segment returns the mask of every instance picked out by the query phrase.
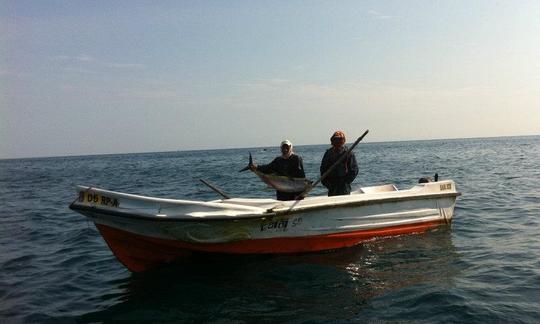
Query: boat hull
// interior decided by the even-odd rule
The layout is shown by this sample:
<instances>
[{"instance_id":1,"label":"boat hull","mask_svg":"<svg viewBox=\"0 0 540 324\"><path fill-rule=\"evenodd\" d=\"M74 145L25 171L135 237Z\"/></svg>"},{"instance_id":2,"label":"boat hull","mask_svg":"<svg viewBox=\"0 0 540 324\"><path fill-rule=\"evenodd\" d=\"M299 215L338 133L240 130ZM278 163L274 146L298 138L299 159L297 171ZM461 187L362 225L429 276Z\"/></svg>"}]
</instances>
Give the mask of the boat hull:
<instances>
[{"instance_id":1,"label":"boat hull","mask_svg":"<svg viewBox=\"0 0 540 324\"><path fill-rule=\"evenodd\" d=\"M350 247L375 238L415 233L421 233L433 228L447 224L440 220L369 230L365 230L341 233L300 237L281 237L221 243L193 243L176 240L155 238L136 234L104 225L95 223L98 229L116 258L127 268L133 272L144 272L171 262L180 258L190 256L193 252L239 254L278 254L315 252Z\"/></svg>"},{"instance_id":2,"label":"boat hull","mask_svg":"<svg viewBox=\"0 0 540 324\"><path fill-rule=\"evenodd\" d=\"M72 204L71 208L88 217L93 221L115 256L131 271L139 272L148 270L192 253L269 254L313 252L349 247L379 237L423 232L434 227L451 224L456 197L460 194L455 191L453 182L421 185L410 190L399 191L395 190L334 197L315 197L296 202L279 202L274 200L232 199L204 203L168 200L130 195L89 188L83 189L78 202Z\"/></svg>"}]
</instances>

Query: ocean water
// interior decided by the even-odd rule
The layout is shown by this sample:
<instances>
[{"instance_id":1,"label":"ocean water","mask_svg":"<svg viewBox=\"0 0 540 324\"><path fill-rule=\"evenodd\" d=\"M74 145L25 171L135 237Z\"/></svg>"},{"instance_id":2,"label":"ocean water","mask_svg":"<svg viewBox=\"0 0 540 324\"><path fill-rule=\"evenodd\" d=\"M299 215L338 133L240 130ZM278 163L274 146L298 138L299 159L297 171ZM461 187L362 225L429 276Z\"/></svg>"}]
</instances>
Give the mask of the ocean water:
<instances>
[{"instance_id":1,"label":"ocean water","mask_svg":"<svg viewBox=\"0 0 540 324\"><path fill-rule=\"evenodd\" d=\"M143 274L132 274L116 260L91 222L81 215L69 210L68 205L76 198L74 186L79 184L138 194L172 198L212 200L220 197L197 180L202 178L211 181L234 197L273 197L274 193L249 172L237 173L247 162L248 151L252 152L257 163L269 162L278 153L276 148L262 148L6 160L0 160L0 322L108 322L122 320L164 322L207 322L228 323L261 322L325 323L330 322L473 322L534 323L540 320L540 136L375 143L361 144L355 149L361 171L353 186L395 183L401 190L414 185L420 177L439 173L441 179L454 179L462 196L458 198L452 225L422 234L400 236L376 240L351 248L332 252L275 256L200 257ZM308 178L315 179L325 146L299 146L294 149L303 157ZM324 194L323 188L316 188L312 195Z\"/></svg>"}]
</instances>

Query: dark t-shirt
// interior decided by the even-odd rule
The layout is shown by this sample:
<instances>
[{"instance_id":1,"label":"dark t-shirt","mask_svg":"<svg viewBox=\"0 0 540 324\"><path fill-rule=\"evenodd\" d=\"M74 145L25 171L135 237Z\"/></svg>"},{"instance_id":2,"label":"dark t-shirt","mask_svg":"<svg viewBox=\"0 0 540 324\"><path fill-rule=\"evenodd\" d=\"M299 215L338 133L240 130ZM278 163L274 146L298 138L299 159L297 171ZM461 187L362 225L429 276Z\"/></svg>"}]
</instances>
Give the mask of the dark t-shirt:
<instances>
[{"instance_id":1,"label":"dark t-shirt","mask_svg":"<svg viewBox=\"0 0 540 324\"><path fill-rule=\"evenodd\" d=\"M270 164L257 166L257 170L263 173L268 174L273 174L290 177L299 178L305 178L305 175L302 158L296 154L292 154L289 158L286 159L281 156L275 158Z\"/></svg>"},{"instance_id":2,"label":"dark t-shirt","mask_svg":"<svg viewBox=\"0 0 540 324\"><path fill-rule=\"evenodd\" d=\"M342 183L352 184L358 173L358 165L354 153L350 152L347 158L346 158L323 180L323 184L327 187L337 184ZM332 147L325 152L320 168L321 175L325 173L348 149L344 146L337 150Z\"/></svg>"}]
</instances>

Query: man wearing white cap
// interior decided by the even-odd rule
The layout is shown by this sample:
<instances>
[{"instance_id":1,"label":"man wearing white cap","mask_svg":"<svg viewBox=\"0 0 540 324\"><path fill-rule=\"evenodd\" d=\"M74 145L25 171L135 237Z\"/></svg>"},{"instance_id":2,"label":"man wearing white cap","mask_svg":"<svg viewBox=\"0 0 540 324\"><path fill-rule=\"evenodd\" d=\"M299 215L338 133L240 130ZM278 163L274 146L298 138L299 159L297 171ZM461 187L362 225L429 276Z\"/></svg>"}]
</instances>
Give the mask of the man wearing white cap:
<instances>
[{"instance_id":1,"label":"man wearing white cap","mask_svg":"<svg viewBox=\"0 0 540 324\"><path fill-rule=\"evenodd\" d=\"M291 141L287 140L283 140L280 145L281 152L281 156L276 157L272 162L266 165L259 165L261 166L253 165L251 167L252 171L256 170L266 174L275 174L277 175L295 178L305 178L305 175L302 158L294 153ZM301 192L286 192L276 191L276 196L277 200L295 200L296 198Z\"/></svg>"}]
</instances>

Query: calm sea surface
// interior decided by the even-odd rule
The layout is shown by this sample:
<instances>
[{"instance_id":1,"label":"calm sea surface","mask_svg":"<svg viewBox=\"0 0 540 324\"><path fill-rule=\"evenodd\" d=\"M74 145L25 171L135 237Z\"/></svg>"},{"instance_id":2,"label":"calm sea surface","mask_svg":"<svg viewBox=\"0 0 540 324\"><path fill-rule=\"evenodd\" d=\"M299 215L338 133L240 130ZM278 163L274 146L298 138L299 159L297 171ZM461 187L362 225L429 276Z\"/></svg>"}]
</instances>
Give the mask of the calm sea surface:
<instances>
[{"instance_id":1,"label":"calm sea surface","mask_svg":"<svg viewBox=\"0 0 540 324\"><path fill-rule=\"evenodd\" d=\"M236 172L247 163L248 150L252 152L257 163L268 162L278 153L276 148L264 148L9 160L0 160L0 322L107 322L121 320L168 322L208 322L231 323L256 322L292 322L301 323L367 321L414 322L538 322L540 318L540 136L503 138L423 141L361 144L356 151L361 171L355 186L395 183L402 190L414 185L420 177L439 173L441 179L452 178L463 195L458 199L452 226L427 233L382 239L352 248L333 252L282 256L196 258L187 264L179 264L143 274L132 274L116 260L91 222L67 207L76 198L74 187L78 183L112 190L161 197L206 200L220 198L197 179L206 178L234 197L273 197L274 193L263 185L253 174ZM294 149L303 157L308 178L317 179L319 164L326 146L299 146ZM319 187L312 195L325 194Z\"/></svg>"}]
</instances>

